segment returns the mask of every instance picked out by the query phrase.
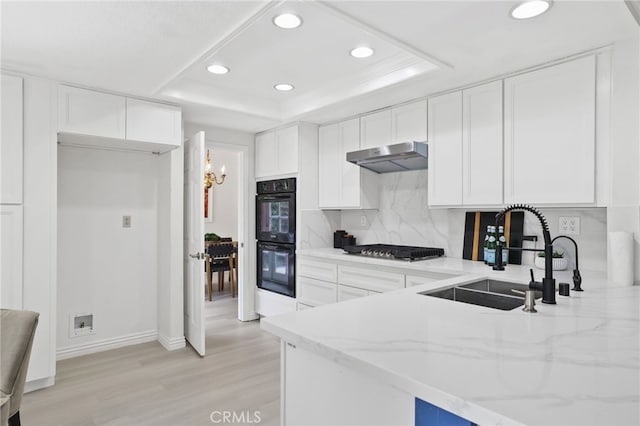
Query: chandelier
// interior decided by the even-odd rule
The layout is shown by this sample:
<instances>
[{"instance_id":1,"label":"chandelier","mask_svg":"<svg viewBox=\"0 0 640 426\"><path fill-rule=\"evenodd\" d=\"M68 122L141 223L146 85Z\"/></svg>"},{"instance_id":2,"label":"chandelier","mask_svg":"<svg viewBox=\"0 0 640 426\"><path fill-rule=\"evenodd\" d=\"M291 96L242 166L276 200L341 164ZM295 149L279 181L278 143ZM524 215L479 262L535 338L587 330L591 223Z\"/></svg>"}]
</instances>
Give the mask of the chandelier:
<instances>
[{"instance_id":1,"label":"chandelier","mask_svg":"<svg viewBox=\"0 0 640 426\"><path fill-rule=\"evenodd\" d=\"M225 172L225 168L224 164L221 168L221 178L219 181L216 175L212 170L211 164L210 153L209 149L207 149L206 163L205 167L204 182L204 186L206 190L212 187L214 183L219 185L223 184L226 176Z\"/></svg>"}]
</instances>

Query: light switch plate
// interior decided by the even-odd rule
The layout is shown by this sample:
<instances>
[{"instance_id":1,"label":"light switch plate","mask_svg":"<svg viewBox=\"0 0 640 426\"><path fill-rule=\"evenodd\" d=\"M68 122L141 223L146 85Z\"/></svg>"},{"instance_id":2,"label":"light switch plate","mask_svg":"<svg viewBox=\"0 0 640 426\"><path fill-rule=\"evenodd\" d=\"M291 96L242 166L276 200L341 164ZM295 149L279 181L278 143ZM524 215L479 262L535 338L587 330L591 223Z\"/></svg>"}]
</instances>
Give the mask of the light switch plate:
<instances>
[{"instance_id":1,"label":"light switch plate","mask_svg":"<svg viewBox=\"0 0 640 426\"><path fill-rule=\"evenodd\" d=\"M122 219L122 227L125 228L130 228L131 226L131 216L123 216Z\"/></svg>"},{"instance_id":2,"label":"light switch plate","mask_svg":"<svg viewBox=\"0 0 640 426\"><path fill-rule=\"evenodd\" d=\"M567 235L580 235L580 217L559 217L559 233Z\"/></svg>"},{"instance_id":3,"label":"light switch plate","mask_svg":"<svg viewBox=\"0 0 640 426\"><path fill-rule=\"evenodd\" d=\"M361 215L360 218L360 226L365 227L367 226L367 217L365 215Z\"/></svg>"}]
</instances>

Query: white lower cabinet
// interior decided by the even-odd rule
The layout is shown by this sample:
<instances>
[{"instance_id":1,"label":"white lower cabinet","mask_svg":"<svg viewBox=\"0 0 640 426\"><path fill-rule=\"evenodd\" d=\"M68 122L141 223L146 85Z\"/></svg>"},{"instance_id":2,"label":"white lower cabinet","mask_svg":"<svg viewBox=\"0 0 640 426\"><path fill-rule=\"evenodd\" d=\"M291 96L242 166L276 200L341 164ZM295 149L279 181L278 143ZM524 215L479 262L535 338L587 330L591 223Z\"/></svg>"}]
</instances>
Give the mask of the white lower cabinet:
<instances>
[{"instance_id":1,"label":"white lower cabinet","mask_svg":"<svg viewBox=\"0 0 640 426\"><path fill-rule=\"evenodd\" d=\"M299 276L297 279L297 299L301 302L313 306L317 306L330 303L335 303L337 300L337 287L335 283L318 280L311 278Z\"/></svg>"}]
</instances>

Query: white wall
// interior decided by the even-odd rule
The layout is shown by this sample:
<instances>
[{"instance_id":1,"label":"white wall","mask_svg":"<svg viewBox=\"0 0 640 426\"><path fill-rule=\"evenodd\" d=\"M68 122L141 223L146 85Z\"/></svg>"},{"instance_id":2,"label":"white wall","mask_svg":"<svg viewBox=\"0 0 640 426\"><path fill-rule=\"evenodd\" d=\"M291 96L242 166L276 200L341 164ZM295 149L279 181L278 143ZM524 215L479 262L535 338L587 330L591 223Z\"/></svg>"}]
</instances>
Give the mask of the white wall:
<instances>
[{"instance_id":1,"label":"white wall","mask_svg":"<svg viewBox=\"0 0 640 426\"><path fill-rule=\"evenodd\" d=\"M610 143L611 197L607 214L608 231L620 231L633 232L635 236L635 280L637 284L640 280L640 209L639 205L640 191L639 161L640 155L640 131L639 126L640 118L640 34L639 37L621 41L615 44L612 60L611 87L611 124Z\"/></svg>"},{"instance_id":2,"label":"white wall","mask_svg":"<svg viewBox=\"0 0 640 426\"><path fill-rule=\"evenodd\" d=\"M210 220L205 220L205 233L213 232L222 237L231 237L236 241L238 237L238 183L240 180L239 172L240 168L240 152L217 147L214 147L212 143L208 143L206 148L210 150L212 167L212 171L216 173L216 176L220 179L220 171L222 166L225 166L227 175L223 184L221 185L214 184L210 190L210 196L211 200L210 204L213 208L210 216Z\"/></svg>"},{"instance_id":3,"label":"white wall","mask_svg":"<svg viewBox=\"0 0 640 426\"><path fill-rule=\"evenodd\" d=\"M89 345L104 345L125 339L155 340L157 331L158 245L158 179L159 157L151 154L65 147L61 146L58 153L58 284L57 345L59 357L78 355L78 347ZM69 338L69 315L84 312L94 313L95 334ZM122 215L131 215L131 228L122 228Z\"/></svg>"}]
</instances>

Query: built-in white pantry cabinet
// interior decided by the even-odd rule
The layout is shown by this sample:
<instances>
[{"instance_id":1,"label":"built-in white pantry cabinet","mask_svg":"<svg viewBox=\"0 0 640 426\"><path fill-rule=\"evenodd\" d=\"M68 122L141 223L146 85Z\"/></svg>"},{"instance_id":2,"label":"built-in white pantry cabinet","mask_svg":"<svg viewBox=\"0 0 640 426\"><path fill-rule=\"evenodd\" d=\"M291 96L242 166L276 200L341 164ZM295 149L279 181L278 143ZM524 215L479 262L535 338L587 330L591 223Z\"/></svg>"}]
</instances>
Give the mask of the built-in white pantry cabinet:
<instances>
[{"instance_id":1,"label":"built-in white pantry cabinet","mask_svg":"<svg viewBox=\"0 0 640 426\"><path fill-rule=\"evenodd\" d=\"M157 152L167 152L181 145L182 131L182 119L180 107L68 86L60 85L58 89L58 120L59 142L87 146L99 146L113 148Z\"/></svg>"},{"instance_id":2,"label":"built-in white pantry cabinet","mask_svg":"<svg viewBox=\"0 0 640 426\"><path fill-rule=\"evenodd\" d=\"M277 176L286 174L297 173L299 169L298 156L299 136L299 126L296 125L285 128L266 132L256 135L255 144L255 174L256 178L263 178Z\"/></svg>"},{"instance_id":3,"label":"built-in white pantry cabinet","mask_svg":"<svg viewBox=\"0 0 640 426\"><path fill-rule=\"evenodd\" d=\"M594 55L519 75L505 80L505 129L505 203L558 204L590 204L595 202L595 129L596 59Z\"/></svg>"},{"instance_id":4,"label":"built-in white pantry cabinet","mask_svg":"<svg viewBox=\"0 0 640 426\"><path fill-rule=\"evenodd\" d=\"M2 74L1 79L1 94L2 98L1 113L1 130L0 157L0 204L22 204L23 174L23 81L20 77Z\"/></svg>"},{"instance_id":5,"label":"built-in white pantry cabinet","mask_svg":"<svg viewBox=\"0 0 640 426\"><path fill-rule=\"evenodd\" d=\"M320 209L377 209L379 197L378 180L376 174L346 161L347 152L360 150L360 126L358 118L320 127L319 132L318 171L319 205Z\"/></svg>"},{"instance_id":6,"label":"built-in white pantry cabinet","mask_svg":"<svg viewBox=\"0 0 640 426\"><path fill-rule=\"evenodd\" d=\"M1 117L0 170L0 236L2 234L0 252L0 308L23 309L23 162L23 79L17 76L1 74Z\"/></svg>"}]
</instances>

